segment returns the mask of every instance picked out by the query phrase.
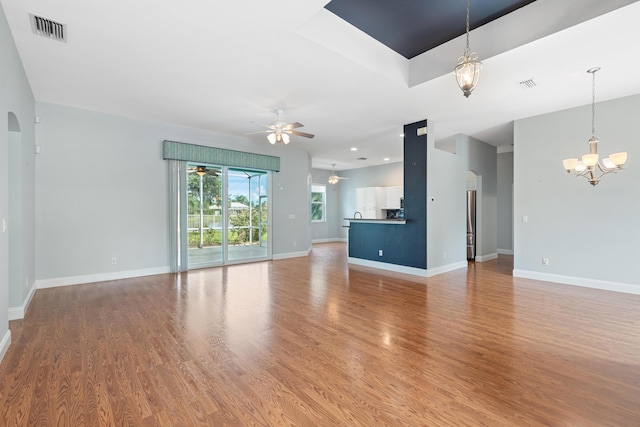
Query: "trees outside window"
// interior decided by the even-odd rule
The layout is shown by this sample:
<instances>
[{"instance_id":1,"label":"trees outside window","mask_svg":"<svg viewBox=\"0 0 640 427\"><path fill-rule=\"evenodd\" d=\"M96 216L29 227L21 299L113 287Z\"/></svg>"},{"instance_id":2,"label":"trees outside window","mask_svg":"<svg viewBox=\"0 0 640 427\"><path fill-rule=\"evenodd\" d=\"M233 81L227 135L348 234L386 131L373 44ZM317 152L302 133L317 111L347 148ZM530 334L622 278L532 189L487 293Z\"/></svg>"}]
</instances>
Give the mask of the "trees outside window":
<instances>
[{"instance_id":1,"label":"trees outside window","mask_svg":"<svg viewBox=\"0 0 640 427\"><path fill-rule=\"evenodd\" d=\"M312 184L311 201L311 218L312 222L326 222L326 186L324 185Z\"/></svg>"},{"instance_id":2,"label":"trees outside window","mask_svg":"<svg viewBox=\"0 0 640 427\"><path fill-rule=\"evenodd\" d=\"M221 229L222 231L221 199L222 181L220 177L222 169L218 167L206 166L207 173L199 174L193 168L200 165L189 164L187 178L187 203L188 213L187 217L188 229L188 246L201 248L221 245L222 240Z\"/></svg>"}]
</instances>

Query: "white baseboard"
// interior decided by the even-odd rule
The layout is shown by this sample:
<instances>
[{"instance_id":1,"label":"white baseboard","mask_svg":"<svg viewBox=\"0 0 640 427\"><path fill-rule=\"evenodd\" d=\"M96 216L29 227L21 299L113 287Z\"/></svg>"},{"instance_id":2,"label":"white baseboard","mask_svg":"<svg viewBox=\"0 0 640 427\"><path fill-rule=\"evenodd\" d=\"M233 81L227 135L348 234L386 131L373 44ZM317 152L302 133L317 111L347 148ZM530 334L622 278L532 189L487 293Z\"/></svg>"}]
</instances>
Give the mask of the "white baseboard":
<instances>
[{"instance_id":1,"label":"white baseboard","mask_svg":"<svg viewBox=\"0 0 640 427\"><path fill-rule=\"evenodd\" d=\"M9 330L8 329L4 336L0 342L0 362L2 361L8 350L11 343L11 331Z\"/></svg>"},{"instance_id":2,"label":"white baseboard","mask_svg":"<svg viewBox=\"0 0 640 427\"><path fill-rule=\"evenodd\" d=\"M468 261L461 261L459 262L450 264L433 268L427 269L427 277L430 277L445 273L459 269L468 267Z\"/></svg>"},{"instance_id":3,"label":"white baseboard","mask_svg":"<svg viewBox=\"0 0 640 427\"><path fill-rule=\"evenodd\" d=\"M170 273L169 267L160 267L158 268L124 271L119 272L95 274L91 275L75 276L40 280L36 281L37 289L43 289L55 287L66 286L115 280L154 275Z\"/></svg>"},{"instance_id":4,"label":"white baseboard","mask_svg":"<svg viewBox=\"0 0 640 427\"><path fill-rule=\"evenodd\" d=\"M312 240L312 244L321 243L343 242L347 242L347 239L343 238L328 238L326 239L316 239Z\"/></svg>"},{"instance_id":5,"label":"white baseboard","mask_svg":"<svg viewBox=\"0 0 640 427\"><path fill-rule=\"evenodd\" d=\"M406 274L423 277L431 277L461 268L467 268L467 261L442 266L431 269L423 269L388 263L374 261L351 257L348 258L348 263L358 265Z\"/></svg>"},{"instance_id":6,"label":"white baseboard","mask_svg":"<svg viewBox=\"0 0 640 427\"><path fill-rule=\"evenodd\" d=\"M536 272L533 271L513 269L513 276L516 277L563 284L591 288L624 293L640 295L640 285L629 284L625 283L615 282L584 278Z\"/></svg>"},{"instance_id":7,"label":"white baseboard","mask_svg":"<svg viewBox=\"0 0 640 427\"><path fill-rule=\"evenodd\" d=\"M498 258L498 253L494 253L490 254L481 256L476 256L475 259L476 262L484 262L496 259Z\"/></svg>"},{"instance_id":8,"label":"white baseboard","mask_svg":"<svg viewBox=\"0 0 640 427\"><path fill-rule=\"evenodd\" d=\"M509 249L498 249L497 252L500 255L514 255L514 254L513 250Z\"/></svg>"},{"instance_id":9,"label":"white baseboard","mask_svg":"<svg viewBox=\"0 0 640 427\"><path fill-rule=\"evenodd\" d=\"M399 265L375 261L352 257L348 257L348 263L362 266L369 267L390 271L407 274L423 277L427 277L427 270L418 268Z\"/></svg>"},{"instance_id":10,"label":"white baseboard","mask_svg":"<svg viewBox=\"0 0 640 427\"><path fill-rule=\"evenodd\" d=\"M273 260L278 260L290 258L303 257L309 256L309 254L311 250L311 248L310 248L305 251L293 252L289 253L275 254L272 257Z\"/></svg>"},{"instance_id":11,"label":"white baseboard","mask_svg":"<svg viewBox=\"0 0 640 427\"><path fill-rule=\"evenodd\" d=\"M34 282L25 300L21 306L17 307L10 307L8 311L8 320L16 320L24 318L27 310L32 299L35 293L37 288L36 286L36 282Z\"/></svg>"}]
</instances>

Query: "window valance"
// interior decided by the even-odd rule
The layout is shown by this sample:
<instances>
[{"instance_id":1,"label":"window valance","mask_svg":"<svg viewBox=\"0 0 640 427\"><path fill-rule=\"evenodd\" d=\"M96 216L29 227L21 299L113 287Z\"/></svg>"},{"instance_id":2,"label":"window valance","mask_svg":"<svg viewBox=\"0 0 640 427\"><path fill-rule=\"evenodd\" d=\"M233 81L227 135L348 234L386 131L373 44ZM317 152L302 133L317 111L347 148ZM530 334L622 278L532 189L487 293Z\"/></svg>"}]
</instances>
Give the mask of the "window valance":
<instances>
[{"instance_id":1,"label":"window valance","mask_svg":"<svg viewBox=\"0 0 640 427\"><path fill-rule=\"evenodd\" d=\"M197 162L225 166L264 170L280 172L280 158L275 156L264 155L239 151L185 143L163 140L163 159L168 160L177 160L193 162Z\"/></svg>"}]
</instances>

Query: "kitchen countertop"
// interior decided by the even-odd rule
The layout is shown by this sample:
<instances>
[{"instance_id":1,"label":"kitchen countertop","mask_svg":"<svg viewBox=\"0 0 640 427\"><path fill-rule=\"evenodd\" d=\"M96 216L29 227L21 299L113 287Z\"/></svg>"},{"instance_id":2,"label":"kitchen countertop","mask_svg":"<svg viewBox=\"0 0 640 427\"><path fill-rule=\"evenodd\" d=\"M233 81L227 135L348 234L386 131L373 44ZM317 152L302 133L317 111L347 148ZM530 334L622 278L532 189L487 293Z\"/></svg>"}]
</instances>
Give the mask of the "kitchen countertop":
<instances>
[{"instance_id":1,"label":"kitchen countertop","mask_svg":"<svg viewBox=\"0 0 640 427\"><path fill-rule=\"evenodd\" d=\"M406 220L404 219L370 219L350 218L342 218L351 222L369 223L386 224L406 224Z\"/></svg>"}]
</instances>

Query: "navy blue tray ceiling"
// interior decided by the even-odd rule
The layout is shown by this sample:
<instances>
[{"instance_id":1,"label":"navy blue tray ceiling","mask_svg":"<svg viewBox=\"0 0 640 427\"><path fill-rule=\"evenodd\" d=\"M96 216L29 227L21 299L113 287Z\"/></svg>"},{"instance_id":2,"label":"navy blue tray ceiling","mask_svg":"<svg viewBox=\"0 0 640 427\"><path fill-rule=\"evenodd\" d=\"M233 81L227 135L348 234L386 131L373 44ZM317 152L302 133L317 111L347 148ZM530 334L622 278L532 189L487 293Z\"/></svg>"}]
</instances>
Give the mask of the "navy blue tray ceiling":
<instances>
[{"instance_id":1,"label":"navy blue tray ceiling","mask_svg":"<svg viewBox=\"0 0 640 427\"><path fill-rule=\"evenodd\" d=\"M466 0L331 0L325 8L398 53L409 59L414 57L465 33L466 27ZM536 0L471 0L470 13L470 28L474 29L526 5Z\"/></svg>"}]
</instances>

